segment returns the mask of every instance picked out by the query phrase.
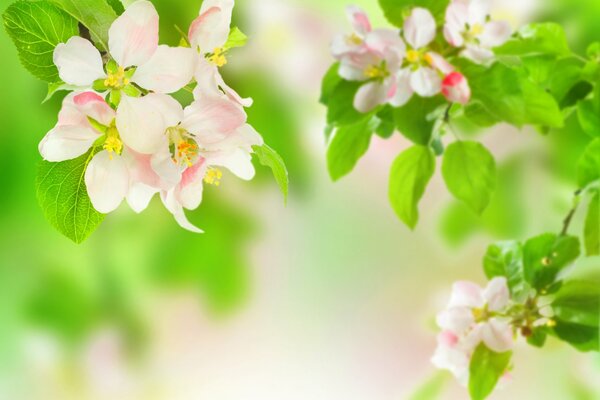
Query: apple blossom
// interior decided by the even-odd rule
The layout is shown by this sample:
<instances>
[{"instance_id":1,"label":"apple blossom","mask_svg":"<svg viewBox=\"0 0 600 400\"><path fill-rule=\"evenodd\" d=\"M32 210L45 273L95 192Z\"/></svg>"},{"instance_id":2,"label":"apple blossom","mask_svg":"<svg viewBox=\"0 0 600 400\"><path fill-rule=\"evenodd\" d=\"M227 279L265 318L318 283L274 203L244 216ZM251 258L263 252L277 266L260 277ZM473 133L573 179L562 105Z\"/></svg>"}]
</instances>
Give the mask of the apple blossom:
<instances>
[{"instance_id":1,"label":"apple blossom","mask_svg":"<svg viewBox=\"0 0 600 400\"><path fill-rule=\"evenodd\" d=\"M442 93L450 102L454 102L465 105L469 102L471 95L471 91L467 79L460 73L455 71L447 75L442 82Z\"/></svg>"},{"instance_id":2,"label":"apple blossom","mask_svg":"<svg viewBox=\"0 0 600 400\"><path fill-rule=\"evenodd\" d=\"M76 36L57 46L54 51L54 62L58 69L60 77L65 83L87 89L93 87L97 90L121 91L126 94L138 95L139 91L132 84L157 93L171 93L177 91L191 81L194 67L194 52L188 48L167 46L158 44L159 17L152 3L146 0L141 0L132 4L114 21L109 30L109 54L112 58L104 71L102 56L92 43L86 39Z\"/></svg>"},{"instance_id":3,"label":"apple blossom","mask_svg":"<svg viewBox=\"0 0 600 400\"><path fill-rule=\"evenodd\" d=\"M510 25L507 21L494 21L490 20L491 0L452 0L446 11L444 35L449 44L458 48L464 48L461 55L478 63L485 63L493 59L494 55L492 48L502 45L508 40L512 33L512 29Z\"/></svg>"}]
</instances>

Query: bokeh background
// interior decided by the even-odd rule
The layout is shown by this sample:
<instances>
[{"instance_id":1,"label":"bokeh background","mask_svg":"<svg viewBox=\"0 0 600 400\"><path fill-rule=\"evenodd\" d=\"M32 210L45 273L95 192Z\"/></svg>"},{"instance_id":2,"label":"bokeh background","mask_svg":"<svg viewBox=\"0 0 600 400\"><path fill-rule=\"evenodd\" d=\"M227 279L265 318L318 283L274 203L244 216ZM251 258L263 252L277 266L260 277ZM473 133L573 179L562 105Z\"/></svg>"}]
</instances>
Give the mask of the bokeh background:
<instances>
[{"instance_id":1,"label":"bokeh background","mask_svg":"<svg viewBox=\"0 0 600 400\"><path fill-rule=\"evenodd\" d=\"M480 261L489 241L522 237L560 228L561 219L570 207L575 161L586 139L572 118L566 128L544 136L532 129L493 128L480 137L500 162L500 183L491 207L479 219L448 196L438 172L421 205L422 217L416 232L410 232L396 218L387 201L388 170L394 157L409 144L398 134L388 141L374 139L367 155L352 174L335 184L326 176L323 108L318 105L320 78L331 62L327 45L336 32L348 30L344 15L345 0L238 0L234 22L251 37L250 45L232 53L225 74L234 88L256 100L249 112L250 121L286 160L291 178L291 198L286 208L267 171L261 170L257 180L246 184L226 175L220 188L208 187L203 206L189 217L207 232L200 236L181 230L156 198L144 214L136 215L125 206L110 216L90 239L79 246L62 237L45 221L36 201L34 182L38 160L37 143L55 123L61 96L41 106L47 88L20 67L15 49L3 29L0 33L1 75L0 128L0 399L127 399L292 400L299 399L383 400L410 399L423 385L437 396L421 398L464 399L467 392L444 374L436 374L429 360L435 345L434 314L445 302L453 279L471 279L484 284ZM600 399L600 358L578 353L551 339L543 352L519 343L512 382L494 394L494 399ZM516 24L541 19L563 23L574 49L583 54L586 44L600 37L600 3L596 0L500 0L496 12ZM199 0L152 0L161 14L161 41L170 45L179 42L175 24L185 30L200 8ZM375 0L354 0L371 14L374 25L386 25ZM578 215L573 229L579 229L582 215ZM12 1L0 0L2 10Z\"/></svg>"}]
</instances>

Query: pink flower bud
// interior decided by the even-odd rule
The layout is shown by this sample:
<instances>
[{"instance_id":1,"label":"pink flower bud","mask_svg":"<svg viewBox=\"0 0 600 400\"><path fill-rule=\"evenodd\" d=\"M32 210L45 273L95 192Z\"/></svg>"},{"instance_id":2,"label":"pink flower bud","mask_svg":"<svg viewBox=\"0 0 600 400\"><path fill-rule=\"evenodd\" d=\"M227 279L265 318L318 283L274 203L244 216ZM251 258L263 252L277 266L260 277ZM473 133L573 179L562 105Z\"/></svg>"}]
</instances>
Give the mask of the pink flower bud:
<instances>
[{"instance_id":1,"label":"pink flower bud","mask_svg":"<svg viewBox=\"0 0 600 400\"><path fill-rule=\"evenodd\" d=\"M457 72L452 72L446 76L442 83L442 92L445 97L451 102L459 103L464 105L468 103L470 99L471 95L471 90L468 83L467 79L461 73Z\"/></svg>"}]
</instances>

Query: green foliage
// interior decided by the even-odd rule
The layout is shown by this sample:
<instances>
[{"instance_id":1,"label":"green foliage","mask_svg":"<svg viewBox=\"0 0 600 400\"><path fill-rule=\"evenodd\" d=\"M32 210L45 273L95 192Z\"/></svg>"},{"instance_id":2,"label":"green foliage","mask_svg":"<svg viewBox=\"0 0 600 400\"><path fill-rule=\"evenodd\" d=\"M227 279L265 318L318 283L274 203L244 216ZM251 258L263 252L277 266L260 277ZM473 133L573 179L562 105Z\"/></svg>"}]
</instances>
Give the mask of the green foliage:
<instances>
[{"instance_id":1,"label":"green foliage","mask_svg":"<svg viewBox=\"0 0 600 400\"><path fill-rule=\"evenodd\" d=\"M444 17L446 9L450 2L450 0L379 0L379 4L384 12L385 16L390 23L398 27L402 28L406 14L414 7L420 7L427 8L434 16L438 21L442 21Z\"/></svg>"},{"instance_id":2,"label":"green foliage","mask_svg":"<svg viewBox=\"0 0 600 400\"><path fill-rule=\"evenodd\" d=\"M51 99L52 99L55 94L60 91L71 91L76 90L79 88L76 86L70 85L60 81L57 82L51 83L48 84L48 92L46 96L42 102L42 104L45 103Z\"/></svg>"},{"instance_id":3,"label":"green foliage","mask_svg":"<svg viewBox=\"0 0 600 400\"><path fill-rule=\"evenodd\" d=\"M108 50L108 31L112 23L117 17L115 10L104 0L52 0L63 7L63 9L88 29L91 35L92 39L99 48L104 51Z\"/></svg>"},{"instance_id":4,"label":"green foliage","mask_svg":"<svg viewBox=\"0 0 600 400\"><path fill-rule=\"evenodd\" d=\"M507 370L512 356L512 352L497 353L489 349L482 343L476 349L472 356L469 368L469 392L472 400L484 400L490 395L501 377Z\"/></svg>"},{"instance_id":5,"label":"green foliage","mask_svg":"<svg viewBox=\"0 0 600 400\"><path fill-rule=\"evenodd\" d=\"M379 124L379 118L369 116L351 125L342 126L336 130L327 150L327 160L328 168L331 178L335 181L352 171L359 159L365 154L368 149L372 134Z\"/></svg>"},{"instance_id":6,"label":"green foliage","mask_svg":"<svg viewBox=\"0 0 600 400\"><path fill-rule=\"evenodd\" d=\"M414 96L407 104L402 107L394 109L394 120L398 131L404 136L416 144L425 146L429 144L431 140L435 119L427 117L444 103L444 99L439 96L431 98L426 98Z\"/></svg>"},{"instance_id":7,"label":"green foliage","mask_svg":"<svg viewBox=\"0 0 600 400\"><path fill-rule=\"evenodd\" d=\"M415 391L407 400L434 400L439 399L441 395L443 390L446 386L449 376L445 371L439 371L432 376Z\"/></svg>"},{"instance_id":8,"label":"green foliage","mask_svg":"<svg viewBox=\"0 0 600 400\"><path fill-rule=\"evenodd\" d=\"M324 76L321 85L320 103L327 105L332 94L337 86L342 80L338 73L340 63L336 62L330 67Z\"/></svg>"},{"instance_id":9,"label":"green foliage","mask_svg":"<svg viewBox=\"0 0 600 400\"><path fill-rule=\"evenodd\" d=\"M600 179L600 138L595 138L587 147L578 162L578 183L580 188L584 188L591 183Z\"/></svg>"},{"instance_id":10,"label":"green foliage","mask_svg":"<svg viewBox=\"0 0 600 400\"><path fill-rule=\"evenodd\" d=\"M398 216L406 225L412 229L415 227L419 217L418 204L424 193L425 189L435 170L435 157L432 151L428 147L416 145L401 153L395 160L391 168L389 184L389 198L393 208Z\"/></svg>"},{"instance_id":11,"label":"green foliage","mask_svg":"<svg viewBox=\"0 0 600 400\"><path fill-rule=\"evenodd\" d=\"M395 131L394 112L394 108L389 105L385 105L377 114L377 118L379 118L380 122L376 130L376 134L382 138L386 139L392 136Z\"/></svg>"},{"instance_id":12,"label":"green foliage","mask_svg":"<svg viewBox=\"0 0 600 400\"><path fill-rule=\"evenodd\" d=\"M249 38L237 27L233 27L230 32L227 40L223 48L226 50L245 46Z\"/></svg>"},{"instance_id":13,"label":"green foliage","mask_svg":"<svg viewBox=\"0 0 600 400\"><path fill-rule=\"evenodd\" d=\"M18 51L20 59L24 67L36 77L48 82L55 82L59 80L58 71L53 61L54 48L60 43L66 42L69 38L79 33L77 21L70 16L53 3L48 1L31 2L27 1L17 1L8 7L3 16L4 24L7 32L13 41Z\"/></svg>"},{"instance_id":14,"label":"green foliage","mask_svg":"<svg viewBox=\"0 0 600 400\"><path fill-rule=\"evenodd\" d=\"M577 108L577 113L580 125L585 132L592 137L600 137L600 84L598 84L595 90L593 99L588 99L580 101Z\"/></svg>"},{"instance_id":15,"label":"green foliage","mask_svg":"<svg viewBox=\"0 0 600 400\"><path fill-rule=\"evenodd\" d=\"M596 193L591 197L585 221L584 230L584 247L585 247L587 256L600 255L600 191L596 191Z\"/></svg>"},{"instance_id":16,"label":"green foliage","mask_svg":"<svg viewBox=\"0 0 600 400\"><path fill-rule=\"evenodd\" d=\"M527 291L528 286L524 280L522 255L523 251L522 246L519 242L513 241L494 243L489 246L484 257L483 264L483 268L487 278L490 280L495 277L506 277L509 288L513 297L518 297Z\"/></svg>"},{"instance_id":17,"label":"green foliage","mask_svg":"<svg viewBox=\"0 0 600 400\"><path fill-rule=\"evenodd\" d=\"M444 154L442 166L442 173L447 186L451 193L457 198L465 202L476 213L481 214L488 205L496 186L496 167L494 158L491 154L484 146L477 142L467 141L458 141L449 145Z\"/></svg>"},{"instance_id":18,"label":"green foliage","mask_svg":"<svg viewBox=\"0 0 600 400\"><path fill-rule=\"evenodd\" d=\"M124 6L123 2L120 0L106 0L108 4L112 7L116 14L119 15L123 13L125 9Z\"/></svg>"},{"instance_id":19,"label":"green foliage","mask_svg":"<svg viewBox=\"0 0 600 400\"><path fill-rule=\"evenodd\" d=\"M547 290L554 282L559 272L576 260L580 253L580 244L577 237L546 233L527 240L524 245L523 252L523 264L525 279L531 286L540 291Z\"/></svg>"},{"instance_id":20,"label":"green foliage","mask_svg":"<svg viewBox=\"0 0 600 400\"><path fill-rule=\"evenodd\" d=\"M331 93L326 97L328 100L327 123L339 126L352 124L364 118L365 114L358 112L353 105L354 98L359 88L364 82L355 82L340 80Z\"/></svg>"},{"instance_id":21,"label":"green foliage","mask_svg":"<svg viewBox=\"0 0 600 400\"><path fill-rule=\"evenodd\" d=\"M564 29L560 24L554 23L535 23L523 27L519 31L516 37L510 40L503 45L494 49L494 52L498 55L523 56L540 55L567 56L571 54Z\"/></svg>"},{"instance_id":22,"label":"green foliage","mask_svg":"<svg viewBox=\"0 0 600 400\"><path fill-rule=\"evenodd\" d=\"M37 181L37 194L39 203L48 221L61 233L76 243L81 243L97 228L104 218L104 215L96 211L91 204L85 185L84 178L85 171L94 153L91 149L88 153L75 159L57 163L42 161L39 167Z\"/></svg>"},{"instance_id":23,"label":"green foliage","mask_svg":"<svg viewBox=\"0 0 600 400\"><path fill-rule=\"evenodd\" d=\"M288 172L284 161L278 153L267 145L263 144L262 146L253 146L254 153L262 165L270 168L277 183L284 197L284 202L287 202L289 181Z\"/></svg>"}]
</instances>

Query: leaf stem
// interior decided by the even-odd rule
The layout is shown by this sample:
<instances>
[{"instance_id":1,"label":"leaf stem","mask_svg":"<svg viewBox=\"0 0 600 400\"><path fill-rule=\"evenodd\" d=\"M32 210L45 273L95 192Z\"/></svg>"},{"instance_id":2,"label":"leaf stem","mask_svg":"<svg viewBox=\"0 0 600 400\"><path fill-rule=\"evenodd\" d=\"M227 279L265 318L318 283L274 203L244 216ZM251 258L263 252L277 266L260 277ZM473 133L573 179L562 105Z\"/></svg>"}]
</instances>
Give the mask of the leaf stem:
<instances>
[{"instance_id":1,"label":"leaf stem","mask_svg":"<svg viewBox=\"0 0 600 400\"><path fill-rule=\"evenodd\" d=\"M579 203L579 196L583 190L579 189L574 193L574 204L573 206L563 221L563 226L559 236L566 236L571 223L574 216L577 210Z\"/></svg>"}]
</instances>

